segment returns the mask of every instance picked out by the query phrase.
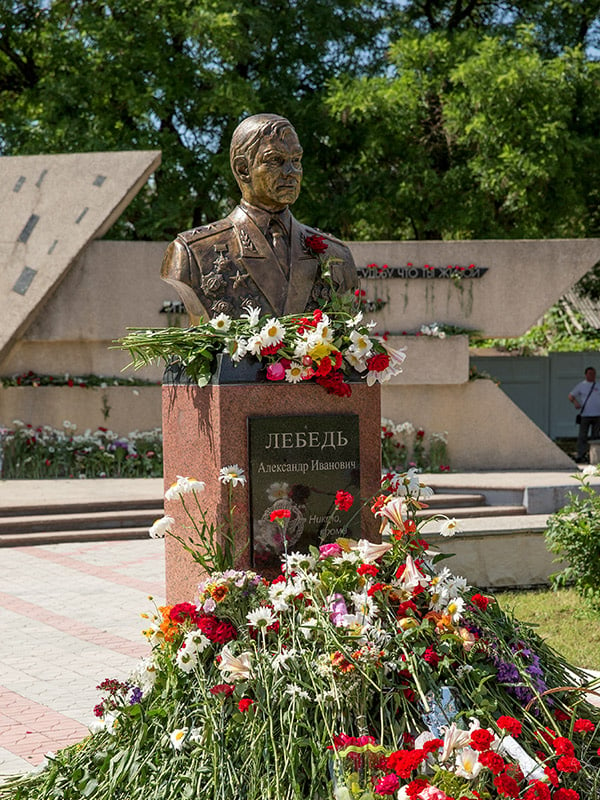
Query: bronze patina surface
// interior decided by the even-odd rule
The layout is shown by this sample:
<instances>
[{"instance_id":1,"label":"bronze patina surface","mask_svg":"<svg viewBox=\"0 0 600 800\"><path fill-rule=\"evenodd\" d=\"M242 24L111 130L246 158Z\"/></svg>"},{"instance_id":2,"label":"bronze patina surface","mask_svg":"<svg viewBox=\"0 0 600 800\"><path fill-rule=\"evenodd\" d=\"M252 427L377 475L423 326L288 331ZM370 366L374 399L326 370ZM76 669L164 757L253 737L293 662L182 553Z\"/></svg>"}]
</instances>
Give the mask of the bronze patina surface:
<instances>
[{"instance_id":1,"label":"bronze patina surface","mask_svg":"<svg viewBox=\"0 0 600 800\"><path fill-rule=\"evenodd\" d=\"M294 128L287 119L273 114L259 114L244 119L233 133L230 151L231 167L242 194L241 202L226 218L179 234L166 250L160 276L176 288L193 323L224 313L238 318L251 307L259 308L263 314L279 316L306 312L323 305L328 300L332 290L342 292L354 289L357 284L356 268L350 251L340 240L297 221L288 208L298 198L302 176L302 149ZM321 275L320 260L310 242L314 235L322 236L331 277L326 279Z\"/></svg>"}]
</instances>

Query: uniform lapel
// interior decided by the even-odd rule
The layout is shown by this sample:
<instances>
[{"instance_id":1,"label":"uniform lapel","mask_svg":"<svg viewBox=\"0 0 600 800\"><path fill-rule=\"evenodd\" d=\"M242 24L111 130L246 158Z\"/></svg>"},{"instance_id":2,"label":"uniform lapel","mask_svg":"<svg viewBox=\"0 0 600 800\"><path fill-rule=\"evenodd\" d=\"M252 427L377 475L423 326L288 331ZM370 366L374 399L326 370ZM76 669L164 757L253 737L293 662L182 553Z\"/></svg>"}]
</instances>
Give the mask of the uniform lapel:
<instances>
[{"instance_id":1,"label":"uniform lapel","mask_svg":"<svg viewBox=\"0 0 600 800\"><path fill-rule=\"evenodd\" d=\"M287 281L283 273L276 256L267 240L259 228L245 211L238 205L229 216L233 223L245 268L260 291L267 299L279 317L283 314L286 301Z\"/></svg>"},{"instance_id":2,"label":"uniform lapel","mask_svg":"<svg viewBox=\"0 0 600 800\"><path fill-rule=\"evenodd\" d=\"M307 306L316 276L318 264L318 260L305 249L304 238L307 233L307 229L291 216L291 258L289 286L284 309L284 314L302 313Z\"/></svg>"}]
</instances>

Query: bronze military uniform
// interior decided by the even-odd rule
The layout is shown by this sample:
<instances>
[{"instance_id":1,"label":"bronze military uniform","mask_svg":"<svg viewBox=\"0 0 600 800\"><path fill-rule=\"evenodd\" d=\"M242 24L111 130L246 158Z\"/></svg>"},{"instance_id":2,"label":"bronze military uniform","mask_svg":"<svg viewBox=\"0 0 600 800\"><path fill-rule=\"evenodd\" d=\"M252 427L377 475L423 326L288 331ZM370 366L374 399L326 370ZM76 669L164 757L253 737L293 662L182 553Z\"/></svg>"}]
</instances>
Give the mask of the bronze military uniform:
<instances>
[{"instance_id":1,"label":"bronze military uniform","mask_svg":"<svg viewBox=\"0 0 600 800\"><path fill-rule=\"evenodd\" d=\"M288 235L288 276L262 226L260 218L277 216L241 203L226 219L179 234L166 251L160 277L175 287L192 316L210 318L222 313L238 317L247 310L249 305L260 308L263 313L278 316L303 312L321 306L329 300L332 288L339 292L353 290L356 285L356 271L350 250L337 239L298 222L288 210L279 213L283 218L282 226ZM327 247L321 258L330 258L331 281L320 275L319 260L306 244L306 238L322 234Z\"/></svg>"}]
</instances>

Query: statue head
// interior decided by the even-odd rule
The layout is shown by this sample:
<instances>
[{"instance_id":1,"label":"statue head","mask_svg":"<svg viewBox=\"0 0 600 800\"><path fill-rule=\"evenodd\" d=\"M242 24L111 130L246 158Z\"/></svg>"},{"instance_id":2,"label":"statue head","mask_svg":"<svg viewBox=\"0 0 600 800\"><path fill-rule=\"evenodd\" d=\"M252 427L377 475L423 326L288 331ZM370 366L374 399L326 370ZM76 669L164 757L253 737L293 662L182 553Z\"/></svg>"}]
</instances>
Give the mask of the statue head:
<instances>
[{"instance_id":1,"label":"statue head","mask_svg":"<svg viewBox=\"0 0 600 800\"><path fill-rule=\"evenodd\" d=\"M231 167L242 194L242 198L249 204L272 211L280 211L295 202L299 194L302 176L302 150L296 133L289 120L274 114L258 114L246 118L241 122L233 133L230 150L230 159Z\"/></svg>"}]
</instances>

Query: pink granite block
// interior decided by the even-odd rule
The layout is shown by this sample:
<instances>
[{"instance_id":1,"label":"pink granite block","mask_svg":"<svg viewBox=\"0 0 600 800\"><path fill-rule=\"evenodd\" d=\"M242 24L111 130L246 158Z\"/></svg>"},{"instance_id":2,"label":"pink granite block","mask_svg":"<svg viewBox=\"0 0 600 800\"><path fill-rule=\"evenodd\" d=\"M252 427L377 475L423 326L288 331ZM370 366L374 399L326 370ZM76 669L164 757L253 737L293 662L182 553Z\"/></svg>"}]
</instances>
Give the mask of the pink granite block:
<instances>
[{"instance_id":1,"label":"pink granite block","mask_svg":"<svg viewBox=\"0 0 600 800\"><path fill-rule=\"evenodd\" d=\"M247 417L280 417L292 415L317 415L358 414L360 453L360 480L362 497L370 497L378 491L380 476L380 386L369 387L364 383L352 385L352 396L346 399L329 394L317 384L242 384L199 387L191 385L163 385L163 424L165 489L175 482L178 475L193 477L206 483L206 490L199 496L207 521L218 525L228 510L228 487L218 481L219 470L225 465L238 464L249 475ZM166 567L167 603L193 600L202 571L192 557L174 538L166 536ZM237 568L248 568L251 562L250 541L249 488L247 484L233 489L235 507L236 549L244 551L238 560ZM165 501L165 513L175 518L175 533L185 539L196 536L193 528L179 501ZM364 509L361 522L362 536L377 538L377 525L368 509ZM191 510L195 503L191 495L185 495L186 502Z\"/></svg>"}]
</instances>

